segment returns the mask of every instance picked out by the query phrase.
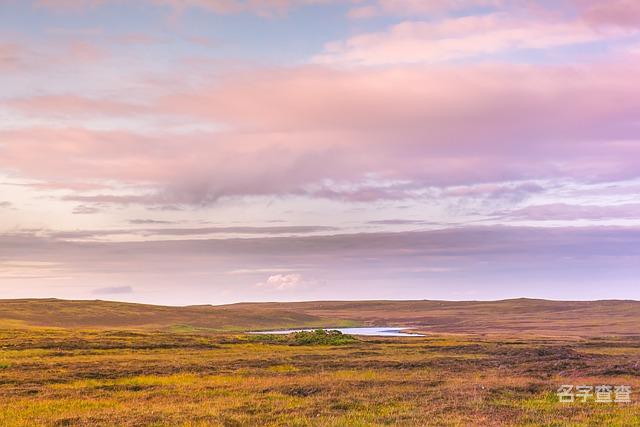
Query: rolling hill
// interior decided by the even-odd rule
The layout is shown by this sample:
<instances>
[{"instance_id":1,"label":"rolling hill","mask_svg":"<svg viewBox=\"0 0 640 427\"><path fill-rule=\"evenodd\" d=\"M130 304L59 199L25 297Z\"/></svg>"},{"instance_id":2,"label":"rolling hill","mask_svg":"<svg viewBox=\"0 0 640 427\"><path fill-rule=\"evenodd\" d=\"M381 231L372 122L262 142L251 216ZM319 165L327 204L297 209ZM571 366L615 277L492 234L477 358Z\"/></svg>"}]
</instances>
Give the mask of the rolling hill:
<instances>
[{"instance_id":1,"label":"rolling hill","mask_svg":"<svg viewBox=\"0 0 640 427\"><path fill-rule=\"evenodd\" d=\"M335 301L276 303L244 303L215 306L210 305L175 307L104 301L99 300L75 301L52 299L17 299L13 300L0 300L0 327L124 328L164 329L169 328L191 330L200 328L209 330L232 331L296 327L331 327L360 325L383 326L402 326L426 332L441 333L496 334L525 334L565 336L640 335L640 301L613 300L576 302L521 299L485 302L477 301L454 302L438 301Z\"/></svg>"}]
</instances>

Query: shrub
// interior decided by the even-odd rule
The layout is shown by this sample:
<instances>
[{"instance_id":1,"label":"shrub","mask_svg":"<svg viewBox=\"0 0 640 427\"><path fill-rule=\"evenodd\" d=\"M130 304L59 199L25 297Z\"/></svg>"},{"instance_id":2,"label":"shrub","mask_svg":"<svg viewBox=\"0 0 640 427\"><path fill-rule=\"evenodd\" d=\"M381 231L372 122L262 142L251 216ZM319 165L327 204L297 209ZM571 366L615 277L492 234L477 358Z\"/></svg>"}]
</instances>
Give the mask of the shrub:
<instances>
[{"instance_id":1,"label":"shrub","mask_svg":"<svg viewBox=\"0 0 640 427\"><path fill-rule=\"evenodd\" d=\"M353 336L345 334L336 330L330 330L318 329L314 331L303 331L292 333L294 343L300 345L338 345L349 344L357 341Z\"/></svg>"},{"instance_id":2,"label":"shrub","mask_svg":"<svg viewBox=\"0 0 640 427\"><path fill-rule=\"evenodd\" d=\"M253 341L263 342L273 344L304 345L342 345L356 343L357 339L351 335L341 333L340 331L332 330L317 329L312 331L301 331L283 335L272 334L256 335L252 335L248 338Z\"/></svg>"}]
</instances>

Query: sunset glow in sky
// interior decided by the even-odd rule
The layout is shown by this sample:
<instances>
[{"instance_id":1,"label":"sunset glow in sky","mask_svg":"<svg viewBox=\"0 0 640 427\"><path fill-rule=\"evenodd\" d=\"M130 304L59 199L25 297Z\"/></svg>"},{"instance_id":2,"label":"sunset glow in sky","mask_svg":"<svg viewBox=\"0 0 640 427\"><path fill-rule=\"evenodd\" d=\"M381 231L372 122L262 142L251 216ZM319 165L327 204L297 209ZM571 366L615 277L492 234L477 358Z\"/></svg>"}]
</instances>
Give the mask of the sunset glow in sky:
<instances>
[{"instance_id":1,"label":"sunset glow in sky","mask_svg":"<svg viewBox=\"0 0 640 427\"><path fill-rule=\"evenodd\" d=\"M495 299L525 296L558 299L640 298L640 0L0 0L0 298L41 297L120 300L179 305L274 300L362 299Z\"/></svg>"}]
</instances>

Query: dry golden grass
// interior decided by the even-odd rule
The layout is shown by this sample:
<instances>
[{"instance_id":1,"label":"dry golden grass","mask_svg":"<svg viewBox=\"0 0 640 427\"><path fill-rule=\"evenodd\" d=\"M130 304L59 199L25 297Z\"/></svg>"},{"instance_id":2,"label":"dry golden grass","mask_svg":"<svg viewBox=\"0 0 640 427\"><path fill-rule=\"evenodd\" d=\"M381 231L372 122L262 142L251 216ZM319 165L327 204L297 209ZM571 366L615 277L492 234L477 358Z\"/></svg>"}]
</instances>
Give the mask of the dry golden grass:
<instances>
[{"instance_id":1,"label":"dry golden grass","mask_svg":"<svg viewBox=\"0 0 640 427\"><path fill-rule=\"evenodd\" d=\"M357 326L362 325L387 326L408 326L414 329L428 332L454 334L485 334L511 336L537 335L583 337L637 335L640 322L640 301L624 301L567 302L523 299L487 302L399 301L322 302L237 304L222 306L171 307L101 301L27 300L0 300L0 327L39 326L73 328L135 328L156 329L169 328L175 332L212 331L242 331L250 329Z\"/></svg>"},{"instance_id":2,"label":"dry golden grass","mask_svg":"<svg viewBox=\"0 0 640 427\"><path fill-rule=\"evenodd\" d=\"M177 331L190 331L199 329L232 330L246 330L251 328L264 329L294 327L345 326L356 325L353 321L316 316L284 308L217 306L204 305L200 306L175 307L104 301L75 301L52 299L19 299L15 300L0 300L0 326L12 327L21 325L51 327L76 328L141 328L154 329L170 327Z\"/></svg>"},{"instance_id":3,"label":"dry golden grass","mask_svg":"<svg viewBox=\"0 0 640 427\"><path fill-rule=\"evenodd\" d=\"M338 346L270 344L242 334L197 332L55 329L22 329L14 328L0 330L0 426L171 426L175 425L194 426L216 425L235 426L278 425L296 426L421 425L551 425L610 425L625 426L640 425L640 404L623 405L558 403L555 391L560 384L626 384L640 391L640 338L584 339L494 339L465 336L431 336L423 338L362 338L353 343Z\"/></svg>"},{"instance_id":4,"label":"dry golden grass","mask_svg":"<svg viewBox=\"0 0 640 427\"><path fill-rule=\"evenodd\" d=\"M593 301L552 301L521 298L501 301L465 301L459 302L437 301L347 301L238 304L227 307L239 310L251 308L255 310L284 310L322 318L337 319L347 319L363 324L409 326L417 330L437 333L486 334L512 336L532 335L563 336L603 336L638 335L640 323L640 302L621 300Z\"/></svg>"}]
</instances>

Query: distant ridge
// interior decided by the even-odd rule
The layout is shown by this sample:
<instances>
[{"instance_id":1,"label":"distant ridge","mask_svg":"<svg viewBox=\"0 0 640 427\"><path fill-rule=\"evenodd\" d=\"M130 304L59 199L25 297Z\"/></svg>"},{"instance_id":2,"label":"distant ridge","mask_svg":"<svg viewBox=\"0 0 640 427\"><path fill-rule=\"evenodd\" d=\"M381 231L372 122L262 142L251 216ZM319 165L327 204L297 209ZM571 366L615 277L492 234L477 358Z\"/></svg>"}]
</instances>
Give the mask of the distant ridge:
<instances>
[{"instance_id":1,"label":"distant ridge","mask_svg":"<svg viewBox=\"0 0 640 427\"><path fill-rule=\"evenodd\" d=\"M225 305L200 305L177 307L96 300L64 300L50 298L46 299L12 299L0 300L0 328L33 327L94 328L140 328L221 331L235 331L297 327L330 327L364 325L383 326L402 326L433 333L494 334L528 334L546 336L591 336L640 335L640 301L623 300L575 301L557 301L523 298L495 301L449 301L419 300L395 301L385 300L363 301L339 301L244 303Z\"/></svg>"}]
</instances>

